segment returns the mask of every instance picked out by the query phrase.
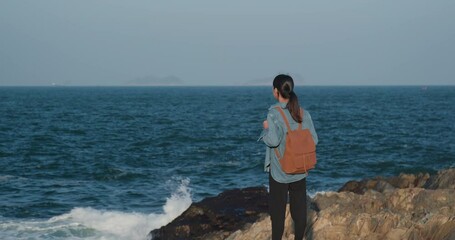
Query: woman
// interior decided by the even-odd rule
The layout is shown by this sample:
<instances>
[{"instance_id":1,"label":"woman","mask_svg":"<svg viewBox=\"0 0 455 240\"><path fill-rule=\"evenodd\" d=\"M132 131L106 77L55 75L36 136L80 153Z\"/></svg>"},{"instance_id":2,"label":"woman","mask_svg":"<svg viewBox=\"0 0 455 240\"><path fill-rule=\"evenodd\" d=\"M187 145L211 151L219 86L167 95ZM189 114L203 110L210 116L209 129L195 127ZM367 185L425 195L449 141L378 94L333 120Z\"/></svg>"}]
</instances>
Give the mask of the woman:
<instances>
[{"instance_id":1,"label":"woman","mask_svg":"<svg viewBox=\"0 0 455 240\"><path fill-rule=\"evenodd\" d=\"M278 158L274 148L276 148L282 157L285 147L285 137L287 129L283 118L280 113L276 108L277 106L281 107L289 122L291 129L294 130L298 127L298 123L302 123L303 129L308 128L316 145L318 140L309 111L304 110L302 117L297 96L294 91L294 83L292 77L282 74L276 76L273 82L273 95L279 101L270 107L267 118L263 123L264 130L261 137L267 147L265 163L265 171L269 172L269 211L272 223L272 239L275 240L281 239L284 231L285 211L289 192L290 210L295 229L295 239L303 239L305 232L307 215L306 196L306 173L300 174L286 174L282 169Z\"/></svg>"}]
</instances>

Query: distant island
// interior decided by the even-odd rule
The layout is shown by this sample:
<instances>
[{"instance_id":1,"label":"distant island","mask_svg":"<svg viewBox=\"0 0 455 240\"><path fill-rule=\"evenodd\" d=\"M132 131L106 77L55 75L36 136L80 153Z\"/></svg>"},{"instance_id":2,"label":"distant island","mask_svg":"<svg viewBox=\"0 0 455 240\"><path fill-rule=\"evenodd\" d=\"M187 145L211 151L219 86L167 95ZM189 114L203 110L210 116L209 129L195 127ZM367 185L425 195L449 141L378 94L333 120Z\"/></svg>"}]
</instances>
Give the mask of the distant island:
<instances>
[{"instance_id":1,"label":"distant island","mask_svg":"<svg viewBox=\"0 0 455 240\"><path fill-rule=\"evenodd\" d=\"M151 75L147 76L146 76L134 79L126 82L126 85L143 86L178 86L186 84L183 80L175 76L170 75L170 76L163 77L159 77Z\"/></svg>"}]
</instances>

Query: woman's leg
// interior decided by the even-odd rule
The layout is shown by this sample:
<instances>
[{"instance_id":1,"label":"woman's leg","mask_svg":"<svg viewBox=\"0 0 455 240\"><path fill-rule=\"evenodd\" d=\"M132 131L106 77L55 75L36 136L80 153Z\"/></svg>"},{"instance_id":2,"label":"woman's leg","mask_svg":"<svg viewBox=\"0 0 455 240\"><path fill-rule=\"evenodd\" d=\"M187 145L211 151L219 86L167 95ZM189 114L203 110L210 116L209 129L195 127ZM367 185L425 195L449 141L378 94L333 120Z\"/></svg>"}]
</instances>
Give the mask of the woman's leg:
<instances>
[{"instance_id":1,"label":"woman's leg","mask_svg":"<svg viewBox=\"0 0 455 240\"><path fill-rule=\"evenodd\" d=\"M272 229L272 240L281 240L284 230L285 213L287 201L288 189L288 184L279 183L275 181L269 173L269 213L271 217Z\"/></svg>"},{"instance_id":2,"label":"woman's leg","mask_svg":"<svg viewBox=\"0 0 455 240\"><path fill-rule=\"evenodd\" d=\"M299 240L303 239L307 222L307 218L306 187L306 178L289 184L289 188L290 208L291 216L294 222L295 234L295 240Z\"/></svg>"}]
</instances>

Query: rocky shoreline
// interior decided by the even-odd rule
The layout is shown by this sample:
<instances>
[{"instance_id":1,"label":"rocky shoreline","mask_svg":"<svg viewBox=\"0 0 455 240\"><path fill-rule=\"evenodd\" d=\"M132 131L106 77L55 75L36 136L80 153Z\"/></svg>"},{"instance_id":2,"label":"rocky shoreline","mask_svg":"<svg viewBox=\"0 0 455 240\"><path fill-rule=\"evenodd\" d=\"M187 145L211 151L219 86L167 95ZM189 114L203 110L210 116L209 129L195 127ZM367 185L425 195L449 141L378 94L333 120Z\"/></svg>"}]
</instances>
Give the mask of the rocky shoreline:
<instances>
[{"instance_id":1,"label":"rocky shoreline","mask_svg":"<svg viewBox=\"0 0 455 240\"><path fill-rule=\"evenodd\" d=\"M427 173L407 174L386 178L382 177L347 182L338 192L319 193L313 199L309 197L307 239L430 239L436 239L455 240L455 168L449 168L431 176ZM244 188L226 191L215 197L205 199L198 203L194 203L180 216L167 225L150 232L150 236L154 239L227 239L231 240L250 239L270 239L271 235L270 219L267 213L267 190L263 187ZM286 228L282 239L293 239L292 219L287 211L286 220Z\"/></svg>"}]
</instances>

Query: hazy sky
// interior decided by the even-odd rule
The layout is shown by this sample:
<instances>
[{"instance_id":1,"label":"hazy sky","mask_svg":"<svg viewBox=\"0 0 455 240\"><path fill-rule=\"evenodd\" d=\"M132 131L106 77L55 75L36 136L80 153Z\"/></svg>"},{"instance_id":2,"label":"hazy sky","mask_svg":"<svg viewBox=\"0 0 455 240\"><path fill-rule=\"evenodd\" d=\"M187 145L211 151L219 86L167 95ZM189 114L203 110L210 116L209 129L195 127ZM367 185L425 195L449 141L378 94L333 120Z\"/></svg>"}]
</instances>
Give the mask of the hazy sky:
<instances>
[{"instance_id":1,"label":"hazy sky","mask_svg":"<svg viewBox=\"0 0 455 240\"><path fill-rule=\"evenodd\" d=\"M242 84L257 79L272 78L279 73L289 73L302 75L304 85L352 85L413 84L418 85L441 84L455 84L455 0L390 0L276 1L218 1L208 0L174 1L77 0L72 1L54 0L0 0L0 85L48 85L52 83L74 85L116 85L151 75L159 77L176 76L191 85L219 85Z\"/></svg>"}]
</instances>

